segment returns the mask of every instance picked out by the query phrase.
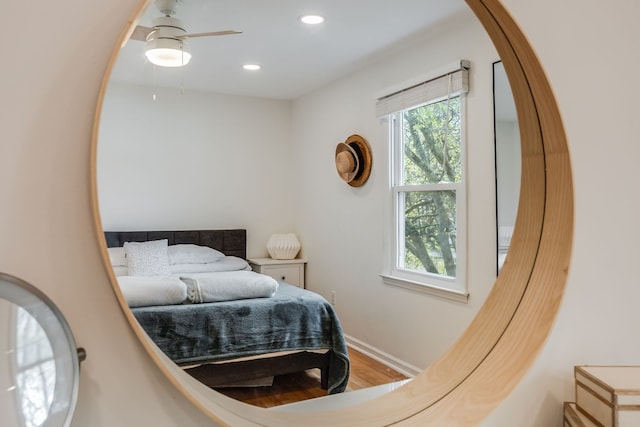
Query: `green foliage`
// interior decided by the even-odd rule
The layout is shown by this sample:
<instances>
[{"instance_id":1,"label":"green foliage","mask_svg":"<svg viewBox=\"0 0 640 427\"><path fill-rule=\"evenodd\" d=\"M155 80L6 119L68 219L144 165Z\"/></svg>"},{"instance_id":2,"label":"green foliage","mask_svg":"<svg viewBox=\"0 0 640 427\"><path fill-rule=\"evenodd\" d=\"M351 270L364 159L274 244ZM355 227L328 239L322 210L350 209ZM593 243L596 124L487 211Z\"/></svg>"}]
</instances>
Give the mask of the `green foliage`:
<instances>
[{"instance_id":1,"label":"green foliage","mask_svg":"<svg viewBox=\"0 0 640 427\"><path fill-rule=\"evenodd\" d=\"M446 100L405 111L403 115L403 185L418 185L460 182L462 178L460 133L460 97ZM402 192L405 215L405 268L456 277L456 194L454 190L435 189Z\"/></svg>"}]
</instances>

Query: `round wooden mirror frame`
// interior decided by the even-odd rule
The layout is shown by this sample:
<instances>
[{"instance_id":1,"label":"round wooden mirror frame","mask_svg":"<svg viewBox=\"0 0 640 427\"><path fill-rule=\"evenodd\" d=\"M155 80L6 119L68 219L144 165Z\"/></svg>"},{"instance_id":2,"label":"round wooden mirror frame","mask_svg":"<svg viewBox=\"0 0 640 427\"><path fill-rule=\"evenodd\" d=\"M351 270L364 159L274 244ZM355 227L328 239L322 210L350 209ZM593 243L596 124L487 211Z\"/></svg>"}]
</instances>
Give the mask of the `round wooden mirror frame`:
<instances>
[{"instance_id":1,"label":"round wooden mirror frame","mask_svg":"<svg viewBox=\"0 0 640 427\"><path fill-rule=\"evenodd\" d=\"M451 349L408 384L386 395L364 403L329 412L295 413L262 409L244 404L209 390L175 368L165 356L158 353L133 318L111 272L110 279L125 314L149 354L174 385L179 389L200 409L221 425L296 427L304 426L428 426L474 426L488 415L516 385L534 361L551 328L559 307L567 277L573 236L573 191L569 153L560 115L551 89L540 64L524 35L498 0L466 0L489 34L503 62L514 94L521 134L522 152L522 172L521 193L515 230L507 259L488 298L469 327ZM102 105L111 71L121 45L135 26L139 15L151 0L143 0L114 49L99 97L93 134L92 159L92 201L97 237L102 243L102 255L105 266L109 265L97 201L96 172L97 137Z\"/></svg>"}]
</instances>

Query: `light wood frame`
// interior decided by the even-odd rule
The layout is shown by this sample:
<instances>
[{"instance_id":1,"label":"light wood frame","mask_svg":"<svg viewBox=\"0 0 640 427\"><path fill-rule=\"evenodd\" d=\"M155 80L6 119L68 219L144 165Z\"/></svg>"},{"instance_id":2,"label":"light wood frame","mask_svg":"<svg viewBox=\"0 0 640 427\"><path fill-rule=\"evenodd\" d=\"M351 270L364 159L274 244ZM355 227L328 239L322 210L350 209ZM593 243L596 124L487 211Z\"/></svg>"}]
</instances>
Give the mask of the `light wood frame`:
<instances>
[{"instance_id":1,"label":"light wood frame","mask_svg":"<svg viewBox=\"0 0 640 427\"><path fill-rule=\"evenodd\" d=\"M522 180L519 207L515 230L507 259L488 298L469 327L451 349L408 384L382 397L343 409L327 412L288 413L249 406L207 389L176 369L164 355L158 353L128 310L109 265L97 201L96 170L97 139L102 105L111 71L121 45L136 26L138 16L152 0L142 0L112 54L99 97L93 133L91 169L92 177L92 203L96 234L109 276L124 312L148 353L175 386L202 411L222 426L323 427L327 425L351 427L404 426L472 426L480 422L509 394L532 364L545 341L558 311L567 277L573 237L573 190L569 152L561 118L551 89L540 64L526 38L499 0L466 0L489 34L503 62L513 91L520 126L522 149Z\"/></svg>"}]
</instances>

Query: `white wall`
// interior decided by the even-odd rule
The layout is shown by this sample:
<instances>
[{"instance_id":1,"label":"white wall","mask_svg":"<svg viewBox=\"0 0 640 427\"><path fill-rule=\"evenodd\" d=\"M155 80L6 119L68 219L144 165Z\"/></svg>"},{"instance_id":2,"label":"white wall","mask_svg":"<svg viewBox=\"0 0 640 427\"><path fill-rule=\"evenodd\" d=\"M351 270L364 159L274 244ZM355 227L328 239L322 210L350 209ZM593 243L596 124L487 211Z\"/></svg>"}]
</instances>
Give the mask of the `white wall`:
<instances>
[{"instance_id":1,"label":"white wall","mask_svg":"<svg viewBox=\"0 0 640 427\"><path fill-rule=\"evenodd\" d=\"M150 361L122 315L100 260L90 207L90 151L91 129L101 78L116 37L134 9L133 1L89 2L77 0L60 0L53 9L40 2L12 2L5 7L5 33L18 35L12 61L4 62L0 82L1 104L0 195L3 209L0 218L0 270L25 278L50 295L66 315L80 345L89 351L81 375L81 395L73 426L216 426L185 399ZM572 365L579 363L639 363L640 345L634 337L640 317L636 243L640 238L640 204L634 196L640 174L635 162L639 155L638 89L632 83L640 65L640 54L636 46L640 31L636 23L640 4L631 0L614 0L609 2L504 0L537 52L554 89L565 124L572 156L576 201L574 251L565 298L549 340L532 369L511 395L485 422L484 426L561 426L561 401L573 398ZM358 125L352 122L325 144L333 147ZM34 30L46 28L47 47L43 49L43 32ZM338 181L335 188L344 192L351 191ZM383 178L378 171L367 186Z\"/></svg>"},{"instance_id":2,"label":"white wall","mask_svg":"<svg viewBox=\"0 0 640 427\"><path fill-rule=\"evenodd\" d=\"M110 83L101 118L97 160L99 198L102 223L105 230L143 230L247 228L247 250L249 256L266 256L265 244L271 233L291 231L293 226L293 214L290 185L293 172L290 144L291 114L289 102L188 91L183 93L177 88L143 87Z\"/></svg>"},{"instance_id":3,"label":"white wall","mask_svg":"<svg viewBox=\"0 0 640 427\"><path fill-rule=\"evenodd\" d=\"M308 263L307 287L329 297L331 291L336 291L337 309L346 334L411 365L423 368L440 355L459 337L479 308L495 280L496 262L495 194L492 77L492 63L498 59L494 47L475 17L471 13L465 17L459 17L446 28L439 28L382 61L293 102L293 119L296 163L302 166L297 183L296 222ZM385 90L414 78L456 63L461 59L471 60L471 90L467 97L467 107L468 259L468 287L471 295L468 305L383 284L380 275L390 248L386 236L391 220L390 194L388 188L388 148L386 124L375 117L375 97L389 94ZM370 144L373 161L371 177L362 187L352 188L340 180L335 169L334 156L336 144L354 133L362 135Z\"/></svg>"},{"instance_id":4,"label":"white wall","mask_svg":"<svg viewBox=\"0 0 640 427\"><path fill-rule=\"evenodd\" d=\"M0 198L3 202L0 217L0 270L27 280L47 293L65 314L79 345L86 347L89 357L82 367L79 405L73 425L94 427L148 425L172 427L178 425L207 426L216 425L182 396L150 361L122 314L100 259L91 210L90 151L93 119L102 78L116 39L136 6L130 1L96 2L65 0L52 8L46 2L17 2L5 5L10 22L5 28L9 33L22 35L15 42L19 47L10 61L3 61L0 83L1 102L0 127L2 134L0 145Z\"/></svg>"},{"instance_id":5,"label":"white wall","mask_svg":"<svg viewBox=\"0 0 640 427\"><path fill-rule=\"evenodd\" d=\"M640 123L636 118L639 110L640 88L633 84L640 61L640 53L635 45L640 36L636 20L640 13L640 2L617 0L608 2L554 1L530 2L519 0L505 1L540 58L557 98L568 139L572 161L575 197L575 220L573 253L566 290L558 318L546 345L530 372L507 399L483 425L487 427L504 426L561 426L562 401L574 399L573 366L577 364L640 364L640 342L637 338L637 326L640 322L637 258L640 238L640 204L637 193L640 171L638 167Z\"/></svg>"},{"instance_id":6,"label":"white wall","mask_svg":"<svg viewBox=\"0 0 640 427\"><path fill-rule=\"evenodd\" d=\"M509 121L496 121L496 167L497 183L496 190L498 201L497 210L499 226L514 226L517 213L520 188L521 157L519 127L517 122Z\"/></svg>"}]
</instances>

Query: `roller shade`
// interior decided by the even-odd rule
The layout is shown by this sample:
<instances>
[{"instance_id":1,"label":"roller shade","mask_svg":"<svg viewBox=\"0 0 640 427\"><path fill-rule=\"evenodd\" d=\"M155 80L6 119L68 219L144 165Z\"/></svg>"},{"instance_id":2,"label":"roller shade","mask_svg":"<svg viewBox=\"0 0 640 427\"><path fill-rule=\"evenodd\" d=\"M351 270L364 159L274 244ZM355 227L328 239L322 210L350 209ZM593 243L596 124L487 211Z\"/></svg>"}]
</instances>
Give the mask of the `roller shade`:
<instances>
[{"instance_id":1,"label":"roller shade","mask_svg":"<svg viewBox=\"0 0 640 427\"><path fill-rule=\"evenodd\" d=\"M452 71L440 76L379 98L376 103L376 116L380 117L428 103L460 95L469 92L469 77L470 61L466 60L461 60L459 69Z\"/></svg>"}]
</instances>

